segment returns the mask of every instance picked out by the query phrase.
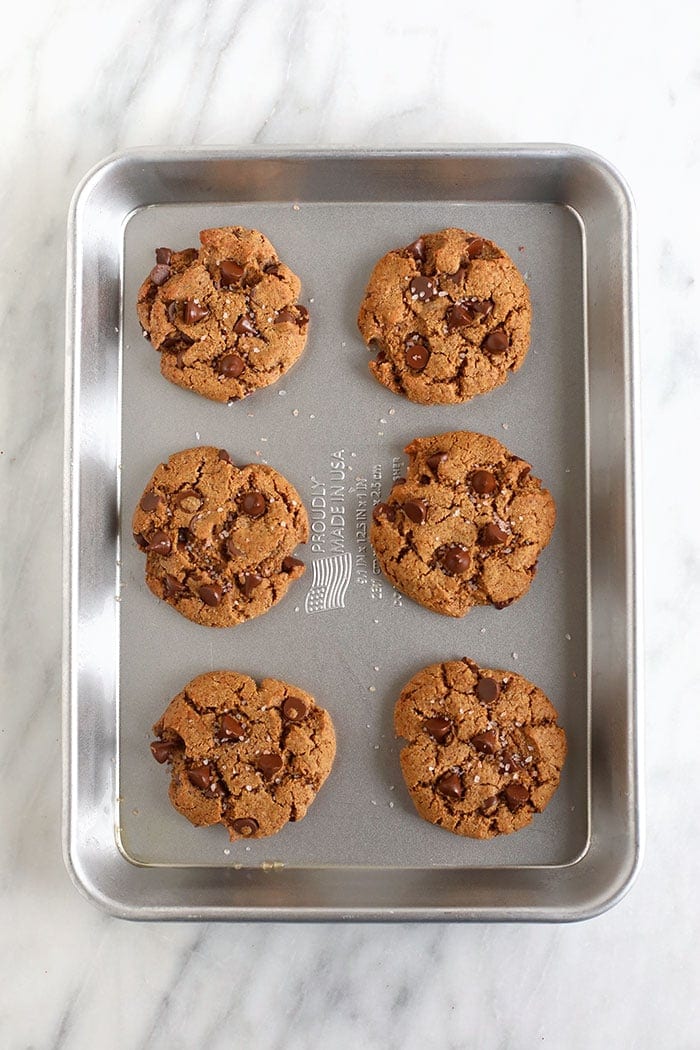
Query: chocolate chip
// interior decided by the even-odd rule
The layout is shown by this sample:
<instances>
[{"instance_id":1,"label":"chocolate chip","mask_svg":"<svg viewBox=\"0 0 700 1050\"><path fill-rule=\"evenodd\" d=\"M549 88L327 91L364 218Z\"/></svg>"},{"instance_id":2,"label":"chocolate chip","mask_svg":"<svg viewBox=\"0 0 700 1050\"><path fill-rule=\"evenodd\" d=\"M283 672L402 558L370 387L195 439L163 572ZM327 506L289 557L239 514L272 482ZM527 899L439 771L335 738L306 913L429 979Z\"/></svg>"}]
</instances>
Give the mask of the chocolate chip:
<instances>
[{"instance_id":1,"label":"chocolate chip","mask_svg":"<svg viewBox=\"0 0 700 1050\"><path fill-rule=\"evenodd\" d=\"M263 273L268 274L277 275L279 271L279 265L277 261L276 261L265 264L263 267Z\"/></svg>"},{"instance_id":2,"label":"chocolate chip","mask_svg":"<svg viewBox=\"0 0 700 1050\"><path fill-rule=\"evenodd\" d=\"M228 287L237 283L244 273L244 268L232 260L226 260L220 263L220 279L222 287Z\"/></svg>"},{"instance_id":3,"label":"chocolate chip","mask_svg":"<svg viewBox=\"0 0 700 1050\"><path fill-rule=\"evenodd\" d=\"M245 572L241 574L241 588L245 597L250 597L255 589L262 583L264 578L259 574L251 572Z\"/></svg>"},{"instance_id":4,"label":"chocolate chip","mask_svg":"<svg viewBox=\"0 0 700 1050\"><path fill-rule=\"evenodd\" d=\"M238 335L248 335L255 336L260 335L249 317L242 315L237 320L233 328L233 332Z\"/></svg>"},{"instance_id":5,"label":"chocolate chip","mask_svg":"<svg viewBox=\"0 0 700 1050\"><path fill-rule=\"evenodd\" d=\"M219 460L229 463L232 463L229 453L224 449L219 449L217 454Z\"/></svg>"},{"instance_id":6,"label":"chocolate chip","mask_svg":"<svg viewBox=\"0 0 700 1050\"><path fill-rule=\"evenodd\" d=\"M419 237L416 241L406 247L405 251L418 262L421 263L425 261L425 245L423 237Z\"/></svg>"},{"instance_id":7,"label":"chocolate chip","mask_svg":"<svg viewBox=\"0 0 700 1050\"><path fill-rule=\"evenodd\" d=\"M244 494L240 503L241 509L244 513L253 518L259 518L264 514L267 506L266 500L262 493L256 490L252 490Z\"/></svg>"},{"instance_id":8,"label":"chocolate chip","mask_svg":"<svg viewBox=\"0 0 700 1050\"><path fill-rule=\"evenodd\" d=\"M161 264L156 264L152 269L149 276L152 283L158 287L162 286L169 278L171 274L171 270L169 265Z\"/></svg>"},{"instance_id":9,"label":"chocolate chip","mask_svg":"<svg viewBox=\"0 0 700 1050\"><path fill-rule=\"evenodd\" d=\"M484 676L479 678L475 688L475 693L479 700L485 703L490 703L495 701L498 697L500 693L500 687L498 682L492 678Z\"/></svg>"},{"instance_id":10,"label":"chocolate chip","mask_svg":"<svg viewBox=\"0 0 700 1050\"><path fill-rule=\"evenodd\" d=\"M456 773L446 773L438 779L436 786L437 790L445 797L451 799L461 799L464 794L464 790L460 776Z\"/></svg>"},{"instance_id":11,"label":"chocolate chip","mask_svg":"<svg viewBox=\"0 0 700 1050\"><path fill-rule=\"evenodd\" d=\"M509 338L506 332L501 328L497 328L489 334L483 342L482 347L489 353L495 355L499 355L505 352L509 345Z\"/></svg>"},{"instance_id":12,"label":"chocolate chip","mask_svg":"<svg viewBox=\"0 0 700 1050\"><path fill-rule=\"evenodd\" d=\"M204 584L199 587L199 595L202 601L207 605L211 607L216 607L221 603L223 595L221 588L215 584Z\"/></svg>"},{"instance_id":13,"label":"chocolate chip","mask_svg":"<svg viewBox=\"0 0 700 1050\"><path fill-rule=\"evenodd\" d=\"M450 575L461 575L467 572L471 566L471 554L464 546L457 544L450 544L439 548L436 552L436 558L444 572Z\"/></svg>"},{"instance_id":14,"label":"chocolate chip","mask_svg":"<svg viewBox=\"0 0 700 1050\"><path fill-rule=\"evenodd\" d=\"M383 518L390 522L394 522L396 518L396 507L390 504L381 502L375 505L372 512L373 519L376 523L380 523Z\"/></svg>"},{"instance_id":15,"label":"chocolate chip","mask_svg":"<svg viewBox=\"0 0 700 1050\"><path fill-rule=\"evenodd\" d=\"M519 756L508 750L504 750L501 757L503 765L510 768L521 768L523 764Z\"/></svg>"},{"instance_id":16,"label":"chocolate chip","mask_svg":"<svg viewBox=\"0 0 700 1050\"><path fill-rule=\"evenodd\" d=\"M152 511L158 508L162 501L160 494L154 491L145 492L141 498L139 506L143 511L148 512Z\"/></svg>"},{"instance_id":17,"label":"chocolate chip","mask_svg":"<svg viewBox=\"0 0 700 1050\"><path fill-rule=\"evenodd\" d=\"M376 363L385 363L388 359L388 355L386 350L382 348L377 352L376 359Z\"/></svg>"},{"instance_id":18,"label":"chocolate chip","mask_svg":"<svg viewBox=\"0 0 700 1050\"><path fill-rule=\"evenodd\" d=\"M401 485L406 484L406 477L400 476L395 479L394 480L393 484L396 485Z\"/></svg>"},{"instance_id":19,"label":"chocolate chip","mask_svg":"<svg viewBox=\"0 0 700 1050\"><path fill-rule=\"evenodd\" d=\"M482 803L480 808L483 815L488 816L492 815L497 810L499 802L498 797L494 795L486 798Z\"/></svg>"},{"instance_id":20,"label":"chocolate chip","mask_svg":"<svg viewBox=\"0 0 700 1050\"><path fill-rule=\"evenodd\" d=\"M477 257L482 251L484 247L484 239L477 237L470 241L467 246L467 253L470 259Z\"/></svg>"},{"instance_id":21,"label":"chocolate chip","mask_svg":"<svg viewBox=\"0 0 700 1050\"><path fill-rule=\"evenodd\" d=\"M274 753L266 753L258 756L255 760L256 767L266 780L272 780L283 767L283 760L281 755Z\"/></svg>"},{"instance_id":22,"label":"chocolate chip","mask_svg":"<svg viewBox=\"0 0 700 1050\"><path fill-rule=\"evenodd\" d=\"M242 373L246 367L245 362L238 354L227 354L222 357L219 362L217 368L218 374L228 378L238 378Z\"/></svg>"},{"instance_id":23,"label":"chocolate chip","mask_svg":"<svg viewBox=\"0 0 700 1050\"><path fill-rule=\"evenodd\" d=\"M197 303L192 300L187 300L184 304L183 315L184 323L188 325L196 324L208 317L210 311L206 308Z\"/></svg>"},{"instance_id":24,"label":"chocolate chip","mask_svg":"<svg viewBox=\"0 0 700 1050\"><path fill-rule=\"evenodd\" d=\"M452 730L452 722L448 719L444 717L432 717L426 719L423 723L423 727L430 736L439 743L443 743L447 738Z\"/></svg>"},{"instance_id":25,"label":"chocolate chip","mask_svg":"<svg viewBox=\"0 0 700 1050\"><path fill-rule=\"evenodd\" d=\"M259 824L254 818L237 818L232 823L232 830L237 834L245 838L253 837L259 829Z\"/></svg>"},{"instance_id":26,"label":"chocolate chip","mask_svg":"<svg viewBox=\"0 0 700 1050\"><path fill-rule=\"evenodd\" d=\"M516 598L511 598L504 601L496 602L498 601L493 601L493 607L497 610L501 610L508 607L513 604ZM528 571L531 576L534 575L534 571L531 568L526 571Z\"/></svg>"},{"instance_id":27,"label":"chocolate chip","mask_svg":"<svg viewBox=\"0 0 700 1050\"><path fill-rule=\"evenodd\" d=\"M151 743L150 748L154 758L159 764L162 764L172 757L173 752L177 749L178 745L174 742L157 740Z\"/></svg>"},{"instance_id":28,"label":"chocolate chip","mask_svg":"<svg viewBox=\"0 0 700 1050\"><path fill-rule=\"evenodd\" d=\"M484 495L491 494L497 490L498 484L496 477L491 472L484 470L477 470L471 476L470 480L471 486L476 493L480 495Z\"/></svg>"},{"instance_id":29,"label":"chocolate chip","mask_svg":"<svg viewBox=\"0 0 700 1050\"><path fill-rule=\"evenodd\" d=\"M438 292L437 285L435 279L426 277L422 275L417 275L410 280L409 287L411 296L420 301L425 302L432 300L437 296Z\"/></svg>"},{"instance_id":30,"label":"chocolate chip","mask_svg":"<svg viewBox=\"0 0 700 1050\"><path fill-rule=\"evenodd\" d=\"M423 341L418 336L411 336L405 344L404 355L406 366L416 372L422 371L426 366L430 358L430 351Z\"/></svg>"},{"instance_id":31,"label":"chocolate chip","mask_svg":"<svg viewBox=\"0 0 700 1050\"><path fill-rule=\"evenodd\" d=\"M301 722L306 716L308 712L308 705L302 698L294 697L287 697L284 701L281 708L282 714L285 719L290 722L295 723Z\"/></svg>"},{"instance_id":32,"label":"chocolate chip","mask_svg":"<svg viewBox=\"0 0 700 1050\"><path fill-rule=\"evenodd\" d=\"M199 510L202 505L202 500L193 490L185 490L177 495L177 504L185 512L192 514Z\"/></svg>"},{"instance_id":33,"label":"chocolate chip","mask_svg":"<svg viewBox=\"0 0 700 1050\"><path fill-rule=\"evenodd\" d=\"M471 743L479 753L494 755L499 749L499 743L497 735L494 730L488 730L483 732L478 733L471 737Z\"/></svg>"},{"instance_id":34,"label":"chocolate chip","mask_svg":"<svg viewBox=\"0 0 700 1050\"><path fill-rule=\"evenodd\" d=\"M438 452L428 456L426 462L428 467L432 470L436 477L439 475L439 465L446 462L448 458L448 454L444 452Z\"/></svg>"},{"instance_id":35,"label":"chocolate chip","mask_svg":"<svg viewBox=\"0 0 700 1050\"><path fill-rule=\"evenodd\" d=\"M293 311L288 307L283 307L277 314L274 320L274 324L283 323L297 323L297 318Z\"/></svg>"},{"instance_id":36,"label":"chocolate chip","mask_svg":"<svg viewBox=\"0 0 700 1050\"><path fill-rule=\"evenodd\" d=\"M172 350L178 349L182 350L186 350L194 344L195 340L179 330L167 336L160 345L160 349L164 348Z\"/></svg>"},{"instance_id":37,"label":"chocolate chip","mask_svg":"<svg viewBox=\"0 0 700 1050\"><path fill-rule=\"evenodd\" d=\"M187 527L179 527L178 530L178 541L177 539L178 546L185 546L194 538Z\"/></svg>"},{"instance_id":38,"label":"chocolate chip","mask_svg":"<svg viewBox=\"0 0 700 1050\"><path fill-rule=\"evenodd\" d=\"M515 782L506 786L503 793L508 808L512 811L516 811L529 800L529 791L521 784Z\"/></svg>"},{"instance_id":39,"label":"chocolate chip","mask_svg":"<svg viewBox=\"0 0 700 1050\"><path fill-rule=\"evenodd\" d=\"M230 558L244 557L244 553L233 541L232 537L228 537L225 545L227 553Z\"/></svg>"},{"instance_id":40,"label":"chocolate chip","mask_svg":"<svg viewBox=\"0 0 700 1050\"><path fill-rule=\"evenodd\" d=\"M502 544L508 540L508 534L502 530L499 526L494 523L489 523L481 529L479 536L479 543L483 546L496 546Z\"/></svg>"},{"instance_id":41,"label":"chocolate chip","mask_svg":"<svg viewBox=\"0 0 700 1050\"><path fill-rule=\"evenodd\" d=\"M171 352L176 351L178 355L192 345L193 341L180 332L174 332L164 338L157 349Z\"/></svg>"},{"instance_id":42,"label":"chocolate chip","mask_svg":"<svg viewBox=\"0 0 700 1050\"><path fill-rule=\"evenodd\" d=\"M469 299L469 306L476 314L483 318L489 315L493 309L494 305L493 300L489 299L481 300L474 299Z\"/></svg>"},{"instance_id":43,"label":"chocolate chip","mask_svg":"<svg viewBox=\"0 0 700 1050\"><path fill-rule=\"evenodd\" d=\"M241 741L246 738L246 730L242 723L228 712L222 715L220 720L218 737L220 742L224 742L234 740Z\"/></svg>"},{"instance_id":44,"label":"chocolate chip","mask_svg":"<svg viewBox=\"0 0 700 1050\"><path fill-rule=\"evenodd\" d=\"M476 315L469 306L463 303L457 303L447 309L445 319L448 329L451 330L471 324L475 319Z\"/></svg>"},{"instance_id":45,"label":"chocolate chip","mask_svg":"<svg viewBox=\"0 0 700 1050\"><path fill-rule=\"evenodd\" d=\"M171 574L166 574L163 580L163 584L166 597L173 597L184 592L186 588L176 577Z\"/></svg>"},{"instance_id":46,"label":"chocolate chip","mask_svg":"<svg viewBox=\"0 0 700 1050\"><path fill-rule=\"evenodd\" d=\"M195 539L189 529L185 526L177 529L177 547L185 547Z\"/></svg>"},{"instance_id":47,"label":"chocolate chip","mask_svg":"<svg viewBox=\"0 0 700 1050\"><path fill-rule=\"evenodd\" d=\"M156 263L168 266L171 266L172 254L170 249L166 247L155 248L155 255Z\"/></svg>"},{"instance_id":48,"label":"chocolate chip","mask_svg":"<svg viewBox=\"0 0 700 1050\"><path fill-rule=\"evenodd\" d=\"M161 530L157 530L150 536L146 550L150 553L154 553L165 556L171 553L172 546L172 542L166 533Z\"/></svg>"},{"instance_id":49,"label":"chocolate chip","mask_svg":"<svg viewBox=\"0 0 700 1050\"><path fill-rule=\"evenodd\" d=\"M307 324L309 319L309 312L305 306L297 304L297 310L299 315L298 320L298 324L300 328Z\"/></svg>"},{"instance_id":50,"label":"chocolate chip","mask_svg":"<svg viewBox=\"0 0 700 1050\"><path fill-rule=\"evenodd\" d=\"M177 301L172 301L167 304L166 312L168 320L172 323L174 323L178 315L179 305Z\"/></svg>"},{"instance_id":51,"label":"chocolate chip","mask_svg":"<svg viewBox=\"0 0 700 1050\"><path fill-rule=\"evenodd\" d=\"M184 368L185 363L184 356L189 344L181 346L177 351L176 358L176 366L181 369Z\"/></svg>"},{"instance_id":52,"label":"chocolate chip","mask_svg":"<svg viewBox=\"0 0 700 1050\"><path fill-rule=\"evenodd\" d=\"M468 269L464 266L460 266L453 274L448 275L448 278L453 282L461 284L464 280L468 273Z\"/></svg>"},{"instance_id":53,"label":"chocolate chip","mask_svg":"<svg viewBox=\"0 0 700 1050\"><path fill-rule=\"evenodd\" d=\"M286 556L283 560L281 566L282 571L289 573L295 568L299 567L304 568L306 564L301 560L291 556Z\"/></svg>"},{"instance_id":54,"label":"chocolate chip","mask_svg":"<svg viewBox=\"0 0 700 1050\"><path fill-rule=\"evenodd\" d=\"M190 768L188 771L188 778L193 785L203 791L213 795L221 794L221 790L218 785L215 772L209 765L202 765Z\"/></svg>"},{"instance_id":55,"label":"chocolate chip","mask_svg":"<svg viewBox=\"0 0 700 1050\"><path fill-rule=\"evenodd\" d=\"M402 510L411 521L417 524L424 524L427 518L428 505L426 500L413 500L402 503Z\"/></svg>"}]
</instances>

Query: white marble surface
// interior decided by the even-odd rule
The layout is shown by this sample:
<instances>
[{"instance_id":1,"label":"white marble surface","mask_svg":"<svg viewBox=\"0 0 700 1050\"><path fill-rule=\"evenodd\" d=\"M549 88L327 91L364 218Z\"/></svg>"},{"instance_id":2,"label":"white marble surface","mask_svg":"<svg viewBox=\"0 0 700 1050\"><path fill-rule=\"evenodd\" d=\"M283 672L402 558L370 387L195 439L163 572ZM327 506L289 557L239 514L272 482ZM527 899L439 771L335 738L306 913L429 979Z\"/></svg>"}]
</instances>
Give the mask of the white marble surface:
<instances>
[{"instance_id":1,"label":"white marble surface","mask_svg":"<svg viewBox=\"0 0 700 1050\"><path fill-rule=\"evenodd\" d=\"M695 448L700 371L700 226L696 204L700 175L700 18L692 0L635 4L628 0L544 0L542 4L449 2L305 0L159 0L103 5L74 0L32 0L15 6L0 38L2 61L2 316L0 477L3 665L0 739L2 842L1 870L0 1045L14 1048L251 1047L295 1049L322 1046L486 1048L699 1047L700 980L697 816L700 713L695 665L700 611L700 548L696 523L700 500L691 452ZM630 180L638 202L645 463L648 847L644 869L629 896L608 914L578 926L276 926L134 925L103 916L77 894L64 872L60 849L60 542L65 216L72 189L84 172L104 155L127 146L254 143L393 145L472 141L568 141L591 147L611 159Z\"/></svg>"}]
</instances>

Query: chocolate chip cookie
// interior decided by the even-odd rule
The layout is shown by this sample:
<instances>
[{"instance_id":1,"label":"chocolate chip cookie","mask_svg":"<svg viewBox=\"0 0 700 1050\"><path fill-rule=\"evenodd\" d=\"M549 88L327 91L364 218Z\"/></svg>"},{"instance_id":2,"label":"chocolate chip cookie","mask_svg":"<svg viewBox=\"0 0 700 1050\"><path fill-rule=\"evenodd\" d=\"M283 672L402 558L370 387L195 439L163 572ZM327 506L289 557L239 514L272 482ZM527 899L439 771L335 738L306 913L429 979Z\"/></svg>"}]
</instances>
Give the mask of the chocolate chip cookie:
<instances>
[{"instance_id":1,"label":"chocolate chip cookie","mask_svg":"<svg viewBox=\"0 0 700 1050\"><path fill-rule=\"evenodd\" d=\"M263 614L283 597L292 581L304 574L304 563L292 555L298 543L308 540L308 518L297 490L272 467L261 464L235 466L226 450L203 446L176 453L155 470L133 515L133 535L138 546L146 555L146 581L151 591L189 619L206 626L229 627Z\"/></svg>"},{"instance_id":2,"label":"chocolate chip cookie","mask_svg":"<svg viewBox=\"0 0 700 1050\"><path fill-rule=\"evenodd\" d=\"M565 731L557 724L557 712L542 690L517 673L481 668L470 659L433 664L417 673L404 688L395 706L394 722L397 735L409 741L400 754L403 776L418 813L426 820L461 835L483 839L520 830L547 806L558 785L567 750Z\"/></svg>"},{"instance_id":3,"label":"chocolate chip cookie","mask_svg":"<svg viewBox=\"0 0 700 1050\"><path fill-rule=\"evenodd\" d=\"M501 610L526 593L534 576L539 555L549 541L555 522L555 505L552 496L530 472L530 465L491 437L465 430L413 440L405 449L410 458L406 477L394 483L386 502L374 506L370 537L381 569L395 587L430 610L454 617L463 616L472 606L490 604Z\"/></svg>"},{"instance_id":4,"label":"chocolate chip cookie","mask_svg":"<svg viewBox=\"0 0 700 1050\"><path fill-rule=\"evenodd\" d=\"M465 402L504 383L510 373L520 369L529 347L531 315L530 295L523 278L506 252L480 234L452 228L421 236L409 246L388 252L374 267L359 313L358 324L366 343L378 352L368 367L385 387L416 402L430 405Z\"/></svg>"},{"instance_id":5,"label":"chocolate chip cookie","mask_svg":"<svg viewBox=\"0 0 700 1050\"><path fill-rule=\"evenodd\" d=\"M158 738L150 747L157 762L171 765L170 801L194 826L224 825L232 840L264 837L276 833L287 823L301 820L330 772L335 754L335 731L329 714L315 703L314 698L302 690L284 682L266 678L260 685L246 675L231 671L214 671L195 678L172 700L153 730Z\"/></svg>"},{"instance_id":6,"label":"chocolate chip cookie","mask_svg":"<svg viewBox=\"0 0 700 1050\"><path fill-rule=\"evenodd\" d=\"M155 265L139 290L137 310L142 329L160 356L161 372L169 381L216 401L235 401L278 380L298 359L306 343L309 317L306 308L296 302L300 291L300 279L279 259L270 241L261 232L237 226L203 230L200 234L201 248L176 251L163 247L155 249Z\"/></svg>"}]
</instances>

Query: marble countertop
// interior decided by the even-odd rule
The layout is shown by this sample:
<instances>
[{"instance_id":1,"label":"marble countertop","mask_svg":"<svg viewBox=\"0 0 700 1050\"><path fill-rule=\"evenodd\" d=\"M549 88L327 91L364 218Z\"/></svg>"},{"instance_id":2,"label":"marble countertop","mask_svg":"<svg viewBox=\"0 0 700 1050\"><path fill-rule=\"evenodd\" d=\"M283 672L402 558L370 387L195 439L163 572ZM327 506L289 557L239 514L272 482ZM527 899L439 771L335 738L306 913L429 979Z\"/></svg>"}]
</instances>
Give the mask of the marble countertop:
<instances>
[{"instance_id":1,"label":"marble countertop","mask_svg":"<svg viewBox=\"0 0 700 1050\"><path fill-rule=\"evenodd\" d=\"M698 875L700 852L695 830L700 709L692 657L700 624L700 550L695 515L700 508L697 484L684 465L692 454L700 376L700 236L695 199L700 178L700 16L691 2L634 4L624 0L482 6L451 0L343 4L336 0L220 0L88 5L80 0L40 0L14 8L12 30L3 35L3 240L1 398L3 716L0 737L2 784L0 1040L6 1048L252 1047L291 1050L320 1046L486 1048L699 1047ZM101 914L74 890L62 864L60 838L61 479L65 225L70 194L83 174L102 157L125 147L258 144L392 146L514 141L571 142L596 150L613 162L630 181L638 206L644 460L647 851L639 881L620 904L599 918L575 926L455 925L132 925Z\"/></svg>"}]
</instances>

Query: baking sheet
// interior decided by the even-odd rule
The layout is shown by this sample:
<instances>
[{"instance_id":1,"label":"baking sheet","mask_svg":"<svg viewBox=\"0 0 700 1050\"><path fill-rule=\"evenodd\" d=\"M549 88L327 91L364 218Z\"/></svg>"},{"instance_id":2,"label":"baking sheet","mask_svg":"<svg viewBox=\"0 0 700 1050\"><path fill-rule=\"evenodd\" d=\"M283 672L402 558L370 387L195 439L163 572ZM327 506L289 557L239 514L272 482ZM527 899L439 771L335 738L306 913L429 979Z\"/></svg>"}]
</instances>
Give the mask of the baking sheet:
<instances>
[{"instance_id":1,"label":"baking sheet","mask_svg":"<svg viewBox=\"0 0 700 1050\"><path fill-rule=\"evenodd\" d=\"M641 854L637 721L633 376L632 219L628 191L603 160L566 146L401 154L195 152L120 154L88 176L73 202L69 242L67 540L65 840L68 868L82 891L116 915L154 918L581 918L612 904L632 882ZM559 523L528 595L506 610L476 609L461 621L438 616L399 596L378 571L364 533L372 508L403 470L403 447L412 437L461 428L490 433L528 461L556 498ZM233 629L217 630L189 623L149 593L143 579L143 558L131 541L130 513L155 465L173 452L199 443L226 447L236 463L267 461L296 484L310 513L313 539L304 551L307 573L269 614ZM517 834L481 843L452 835L419 819L403 785L392 727L392 706L403 684L424 664L463 656L524 674L551 696L569 737L569 754L559 789L546 812ZM384 252L449 224L477 230L507 249L526 276L533 298L532 348L522 369L500 389L462 406L418 406L389 393L371 377L355 318L371 267ZM169 806L167 771L151 760L149 728L189 678L218 667L287 679L310 691L331 712L338 734L338 756L331 776L303 821L268 839L230 844L223 828L196 829ZM158 356L141 336L134 308L138 285L152 265L154 246L196 246L199 229L232 223L261 228L300 277L312 320L308 344L300 362L280 382L238 404L217 405L167 383L159 374ZM330 572L338 586L323 589Z\"/></svg>"},{"instance_id":2,"label":"baking sheet","mask_svg":"<svg viewBox=\"0 0 700 1050\"><path fill-rule=\"evenodd\" d=\"M496 206L430 202L338 205L289 203L150 207L130 216L124 235L122 451L121 695L119 780L121 845L130 858L146 864L259 864L262 860L301 865L544 865L569 863L584 850L588 835L587 788L585 364L581 226L567 207L542 204ZM392 475L403 474L403 448L413 437L461 428L489 432L529 461L554 494L559 510L558 526L528 596L505 610L475 609L460 621L437 615L400 596L376 570L363 532L374 502L387 496ZM519 834L483 843L455 836L418 818L403 784L392 726L393 705L404 683L423 665L468 654L483 666L515 669L540 685L554 701L569 736L570 750L561 787L547 811ZM199 443L225 447L235 462L267 461L296 485L309 512L312 540L297 553L307 562L307 574L270 613L235 629L217 630L190 623L153 597L143 582L144 559L131 540L131 514L154 467L173 452ZM532 349L521 371L497 392L461 406L417 406L377 385L367 367L369 355L356 328L357 311L373 262L390 249L448 225L480 232L506 249L527 274L533 301ZM150 727L183 684L204 671L227 668L288 680L311 692L330 712L338 733L338 756L332 775L304 820L267 839L231 844L224 829L193 828L169 805L167 772L153 762L148 746ZM302 299L311 313L310 337L301 362L276 385L228 407L171 386L160 376L158 356L142 337L134 309L138 287L152 264L154 246L196 246L201 227L237 224L262 229L303 281ZM318 595L322 564L338 575L339 584ZM349 582L340 608L336 600L349 568Z\"/></svg>"}]
</instances>

